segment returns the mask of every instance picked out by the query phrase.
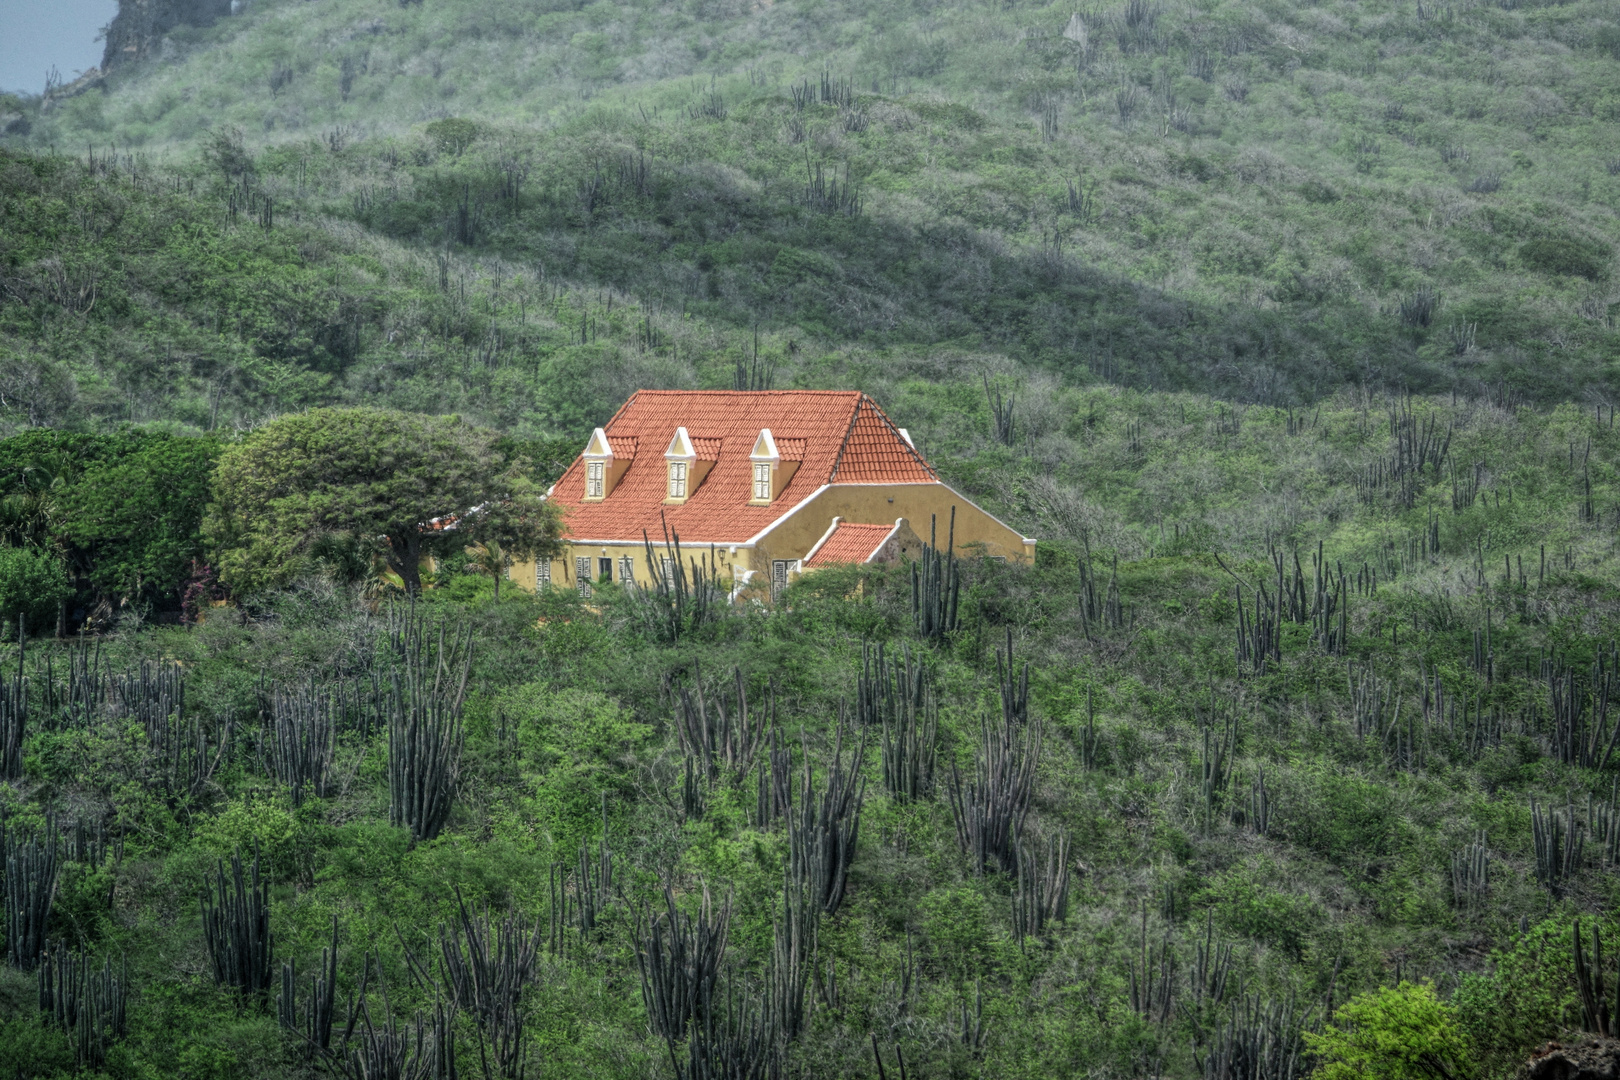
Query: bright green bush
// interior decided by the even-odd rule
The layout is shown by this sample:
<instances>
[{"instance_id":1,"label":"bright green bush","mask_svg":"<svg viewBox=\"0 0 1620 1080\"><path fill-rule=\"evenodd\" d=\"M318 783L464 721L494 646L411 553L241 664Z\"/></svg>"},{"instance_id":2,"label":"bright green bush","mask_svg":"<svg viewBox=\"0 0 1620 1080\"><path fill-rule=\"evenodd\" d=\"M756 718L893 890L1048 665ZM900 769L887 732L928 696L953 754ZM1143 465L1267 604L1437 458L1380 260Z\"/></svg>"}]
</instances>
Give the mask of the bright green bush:
<instances>
[{"instance_id":1,"label":"bright green bush","mask_svg":"<svg viewBox=\"0 0 1620 1080\"><path fill-rule=\"evenodd\" d=\"M1398 987L1384 987L1354 997L1335 1012L1332 1022L1320 1032L1305 1032L1307 1047L1322 1061L1312 1075L1313 1080L1463 1080L1476 1074L1473 1050L1455 1009L1438 998L1431 983L1402 982Z\"/></svg>"},{"instance_id":2,"label":"bright green bush","mask_svg":"<svg viewBox=\"0 0 1620 1080\"><path fill-rule=\"evenodd\" d=\"M60 606L72 596L72 589L66 572L59 558L48 552L31 548L0 548L0 620L5 632L14 637L18 619L21 615L29 633L37 633L43 628L54 627Z\"/></svg>"},{"instance_id":3,"label":"bright green bush","mask_svg":"<svg viewBox=\"0 0 1620 1080\"><path fill-rule=\"evenodd\" d=\"M1558 1035L1565 1026L1579 1019L1574 979L1572 923L1566 916L1555 916L1538 923L1492 954L1489 971L1464 975L1453 998L1461 1022L1476 1047L1483 1054L1511 1065L1518 1062L1534 1047Z\"/></svg>"}]
</instances>

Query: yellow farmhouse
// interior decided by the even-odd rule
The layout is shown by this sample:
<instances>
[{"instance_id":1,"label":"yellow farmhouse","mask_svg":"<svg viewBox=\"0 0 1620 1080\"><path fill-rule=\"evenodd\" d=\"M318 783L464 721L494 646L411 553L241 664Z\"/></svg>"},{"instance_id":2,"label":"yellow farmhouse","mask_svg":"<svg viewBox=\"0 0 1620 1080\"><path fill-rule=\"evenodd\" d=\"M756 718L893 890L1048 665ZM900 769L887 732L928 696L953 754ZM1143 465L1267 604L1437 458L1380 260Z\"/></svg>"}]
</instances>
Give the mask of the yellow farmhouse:
<instances>
[{"instance_id":1,"label":"yellow farmhouse","mask_svg":"<svg viewBox=\"0 0 1620 1080\"><path fill-rule=\"evenodd\" d=\"M563 507L565 551L556 561L514 565L510 576L524 587L565 586L587 591L593 581L651 581L645 539L652 539L655 559L667 559L666 532L678 537L682 562L714 555L735 588L755 583L777 591L795 576L823 565L916 558L936 517L941 548L954 509L954 541L957 552L1032 562L1036 540L1024 537L947 486L873 400L860 392L804 391L639 391L606 424L595 430L583 450L548 495Z\"/></svg>"}]
</instances>

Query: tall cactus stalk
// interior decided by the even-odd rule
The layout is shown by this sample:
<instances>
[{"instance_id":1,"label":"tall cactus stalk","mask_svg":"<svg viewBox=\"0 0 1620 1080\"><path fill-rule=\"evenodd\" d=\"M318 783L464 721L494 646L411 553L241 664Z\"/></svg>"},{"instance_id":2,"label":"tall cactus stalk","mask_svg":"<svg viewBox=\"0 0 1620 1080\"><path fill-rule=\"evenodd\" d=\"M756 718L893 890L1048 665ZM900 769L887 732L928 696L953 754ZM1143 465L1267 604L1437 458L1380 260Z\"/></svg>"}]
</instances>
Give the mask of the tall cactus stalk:
<instances>
[{"instance_id":1,"label":"tall cactus stalk","mask_svg":"<svg viewBox=\"0 0 1620 1080\"><path fill-rule=\"evenodd\" d=\"M10 681L0 680L0 779L17 780L23 776L22 747L28 718L27 681L24 675L25 631L23 619L19 614L17 629L18 637L17 673Z\"/></svg>"},{"instance_id":2,"label":"tall cactus stalk","mask_svg":"<svg viewBox=\"0 0 1620 1080\"><path fill-rule=\"evenodd\" d=\"M261 880L258 854L254 856L250 873L245 873L240 851L231 855L231 876L227 881L223 861L219 865L213 894L205 891L202 898L202 913L205 941L217 984L234 988L241 1003L267 999L273 980L273 938L270 925L269 882Z\"/></svg>"},{"instance_id":3,"label":"tall cactus stalk","mask_svg":"<svg viewBox=\"0 0 1620 1080\"><path fill-rule=\"evenodd\" d=\"M739 668L733 674L734 697L722 693L706 693L699 666L694 665L693 685L680 691L676 716L676 728L681 748L703 780L711 784L726 774L745 774L750 771L755 757L766 741L774 724L774 691L770 692L764 709L750 708L745 678Z\"/></svg>"},{"instance_id":4,"label":"tall cactus stalk","mask_svg":"<svg viewBox=\"0 0 1620 1080\"><path fill-rule=\"evenodd\" d=\"M44 1022L68 1033L74 1049L76 1068L83 1071L100 1070L106 1066L109 1046L127 1034L128 965L115 972L111 960L106 960L98 972L86 955L59 946L44 956L37 975L38 1003Z\"/></svg>"},{"instance_id":5,"label":"tall cactus stalk","mask_svg":"<svg viewBox=\"0 0 1620 1080\"><path fill-rule=\"evenodd\" d=\"M806 1027L809 983L814 969L820 911L813 897L801 884L796 885L789 879L784 881L782 908L773 925L774 939L767 980L767 1004L772 1024L784 1040L797 1039Z\"/></svg>"},{"instance_id":6,"label":"tall cactus stalk","mask_svg":"<svg viewBox=\"0 0 1620 1080\"><path fill-rule=\"evenodd\" d=\"M1031 721L1020 732L1006 716L1000 724L985 723L982 727L974 780L966 785L953 766L950 798L959 844L978 874L992 867L1008 873L1016 872L1018 859L1017 844L1033 798L1035 773L1041 752L1041 725Z\"/></svg>"},{"instance_id":7,"label":"tall cactus stalk","mask_svg":"<svg viewBox=\"0 0 1620 1080\"><path fill-rule=\"evenodd\" d=\"M139 722L146 733L150 783L174 800L198 797L222 762L230 741L230 728L220 732L211 753L208 732L197 718L186 719L185 682L182 669L175 663L143 661L135 670L110 678L111 716Z\"/></svg>"},{"instance_id":8,"label":"tall cactus stalk","mask_svg":"<svg viewBox=\"0 0 1620 1080\"><path fill-rule=\"evenodd\" d=\"M1479 832L1472 843L1452 856L1452 890L1453 902L1459 907L1472 907L1486 894L1489 882L1489 856L1484 832Z\"/></svg>"},{"instance_id":9,"label":"tall cactus stalk","mask_svg":"<svg viewBox=\"0 0 1620 1080\"><path fill-rule=\"evenodd\" d=\"M474 916L456 889L460 919L453 927L439 927L440 965L446 992L460 1010L472 1016L483 1044L487 1046L499 1075L510 1080L520 1077L525 1053L523 992L534 979L542 940L542 926L537 919L531 929L510 915L496 923L486 912Z\"/></svg>"},{"instance_id":10,"label":"tall cactus stalk","mask_svg":"<svg viewBox=\"0 0 1620 1080\"><path fill-rule=\"evenodd\" d=\"M1129 993L1132 1010L1146 1021L1161 1024L1168 1022L1174 1013L1174 994L1177 983L1176 974L1176 957L1167 928L1161 943L1155 946L1148 941L1147 910L1144 903L1141 913L1140 935L1137 956L1131 959Z\"/></svg>"},{"instance_id":11,"label":"tall cactus stalk","mask_svg":"<svg viewBox=\"0 0 1620 1080\"><path fill-rule=\"evenodd\" d=\"M436 1004L431 1016L417 1011L409 1025L400 1025L392 1015L385 1012L381 1025L374 1023L369 1008L362 998L360 1006L360 1023L353 1039L346 1039L340 1052L334 1055L337 1070L349 1080L457 1080L458 1072L454 1024L456 1011L453 1005Z\"/></svg>"},{"instance_id":12,"label":"tall cactus stalk","mask_svg":"<svg viewBox=\"0 0 1620 1080\"><path fill-rule=\"evenodd\" d=\"M1067 837L1062 835L1047 840L1042 851L1038 853L1028 847L1023 848L1018 859L1016 885L1013 897L1013 920L1015 937L1021 949L1026 937L1041 935L1049 924L1063 921L1067 916L1070 875Z\"/></svg>"},{"instance_id":13,"label":"tall cactus stalk","mask_svg":"<svg viewBox=\"0 0 1620 1080\"><path fill-rule=\"evenodd\" d=\"M1567 883L1577 872L1582 860L1584 839L1572 808L1561 819L1557 811L1550 810L1544 815L1536 802L1532 800L1532 825L1537 881L1555 897L1562 897Z\"/></svg>"},{"instance_id":14,"label":"tall cactus stalk","mask_svg":"<svg viewBox=\"0 0 1620 1080\"><path fill-rule=\"evenodd\" d=\"M665 886L665 912L649 915L637 932L637 956L644 1005L653 1031L673 1045L685 1038L689 1027L705 1025L718 997L720 971L727 945L731 910L729 897L717 910L706 888L695 918L678 911L672 888Z\"/></svg>"},{"instance_id":15,"label":"tall cactus stalk","mask_svg":"<svg viewBox=\"0 0 1620 1080\"><path fill-rule=\"evenodd\" d=\"M877 646L874 666L870 649L863 649L863 667L857 711L864 727L880 727L882 740L882 773L884 786L896 800L908 803L932 798L937 757L937 720L923 667L914 661L908 646L902 643L902 656L886 666L883 644Z\"/></svg>"},{"instance_id":16,"label":"tall cactus stalk","mask_svg":"<svg viewBox=\"0 0 1620 1080\"><path fill-rule=\"evenodd\" d=\"M649 534L644 529L644 546L651 579L649 584L628 583L630 594L648 629L663 642L671 644L723 616L725 592L720 582L720 561L718 553L712 546L704 557L683 562L680 538L665 522L662 553L652 544ZM588 596L589 583L583 581L582 585Z\"/></svg>"},{"instance_id":17,"label":"tall cactus stalk","mask_svg":"<svg viewBox=\"0 0 1620 1080\"><path fill-rule=\"evenodd\" d=\"M766 757L760 764L755 819L756 828L771 829L778 820L787 820L791 817L793 802L792 751L783 741L779 730L773 729L770 736L771 743Z\"/></svg>"},{"instance_id":18,"label":"tall cactus stalk","mask_svg":"<svg viewBox=\"0 0 1620 1080\"><path fill-rule=\"evenodd\" d=\"M14 966L26 971L35 969L46 949L49 917L56 891L60 866L57 830L53 819L48 821L42 834L0 827L0 844L5 856L6 932L8 961Z\"/></svg>"},{"instance_id":19,"label":"tall cactus stalk","mask_svg":"<svg viewBox=\"0 0 1620 1080\"><path fill-rule=\"evenodd\" d=\"M840 723L832 763L826 778L826 789L817 801L810 764L805 762L802 801L789 825L790 870L794 881L809 889L813 901L828 915L835 914L842 904L857 845L861 810L864 800L865 780L858 775L865 748L864 733L848 764L842 758L842 723Z\"/></svg>"},{"instance_id":20,"label":"tall cactus stalk","mask_svg":"<svg viewBox=\"0 0 1620 1080\"><path fill-rule=\"evenodd\" d=\"M937 547L937 515L931 516L930 541L923 549L920 560L912 564L912 613L915 630L922 639L939 643L957 629L961 580L954 551L955 506L951 510L947 548L942 555Z\"/></svg>"},{"instance_id":21,"label":"tall cactus stalk","mask_svg":"<svg viewBox=\"0 0 1620 1080\"><path fill-rule=\"evenodd\" d=\"M294 807L301 806L305 797L326 798L336 745L336 725L342 706L330 693L317 691L313 684L309 688L295 691L275 690L272 695L269 721L265 735L265 765L268 772L289 789Z\"/></svg>"},{"instance_id":22,"label":"tall cactus stalk","mask_svg":"<svg viewBox=\"0 0 1620 1080\"><path fill-rule=\"evenodd\" d=\"M1582 1026L1584 1030L1607 1037L1613 1037L1620 1033L1620 990L1620 974L1612 986L1605 981L1606 974L1600 928L1594 926L1592 934L1593 954L1588 957L1582 938L1580 919L1574 921L1574 962L1578 992L1582 1007Z\"/></svg>"},{"instance_id":23,"label":"tall cactus stalk","mask_svg":"<svg viewBox=\"0 0 1620 1080\"><path fill-rule=\"evenodd\" d=\"M323 949L319 973L311 976L309 997L301 1016L297 1006L297 983L295 966L290 962L284 963L282 969L282 988L278 1003L279 1020L283 1028L297 1033L304 1040L304 1057L309 1061L330 1051L335 1012L338 940L338 919L333 914L331 945Z\"/></svg>"},{"instance_id":24,"label":"tall cactus stalk","mask_svg":"<svg viewBox=\"0 0 1620 1080\"><path fill-rule=\"evenodd\" d=\"M397 676L388 725L388 768L391 824L409 827L415 841L436 839L448 820L458 786L460 757L464 740L460 716L460 692L448 694L428 685L421 668L410 668L402 682ZM465 687L465 671L459 686Z\"/></svg>"}]
</instances>

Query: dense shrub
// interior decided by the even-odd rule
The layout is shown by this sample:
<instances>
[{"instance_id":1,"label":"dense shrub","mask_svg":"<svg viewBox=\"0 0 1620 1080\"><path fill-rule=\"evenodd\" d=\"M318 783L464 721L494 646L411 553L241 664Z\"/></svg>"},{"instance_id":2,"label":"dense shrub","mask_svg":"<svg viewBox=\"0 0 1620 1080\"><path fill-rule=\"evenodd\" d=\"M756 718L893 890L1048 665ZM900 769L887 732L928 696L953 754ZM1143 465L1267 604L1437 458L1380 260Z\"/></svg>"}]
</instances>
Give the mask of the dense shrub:
<instances>
[{"instance_id":1,"label":"dense shrub","mask_svg":"<svg viewBox=\"0 0 1620 1080\"><path fill-rule=\"evenodd\" d=\"M72 588L60 558L49 552L28 548L0 548L0 619L4 619L4 633L14 637L20 616L29 633L39 633L42 629L55 627L60 607L72 596Z\"/></svg>"}]
</instances>

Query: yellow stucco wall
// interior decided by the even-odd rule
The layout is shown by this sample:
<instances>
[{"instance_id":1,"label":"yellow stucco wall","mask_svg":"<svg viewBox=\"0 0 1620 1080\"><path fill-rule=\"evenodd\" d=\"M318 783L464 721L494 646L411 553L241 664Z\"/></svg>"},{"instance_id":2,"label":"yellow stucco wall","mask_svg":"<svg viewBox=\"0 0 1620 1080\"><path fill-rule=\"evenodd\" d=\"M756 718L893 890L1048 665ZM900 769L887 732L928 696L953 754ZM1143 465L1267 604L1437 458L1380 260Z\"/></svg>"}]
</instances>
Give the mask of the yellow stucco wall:
<instances>
[{"instance_id":1,"label":"yellow stucco wall","mask_svg":"<svg viewBox=\"0 0 1620 1080\"><path fill-rule=\"evenodd\" d=\"M759 540L750 568L766 571L773 559L801 559L825 532L835 516L854 523L891 524L899 517L907 518L914 532L926 542L929 536L930 515L937 515L937 543L942 550L947 543L952 506L956 506L955 549L960 556L979 553L972 545L982 545L983 555L1033 562L1033 544L1024 545L1023 537L942 484L912 484L904 485L830 485L794 514L780 521Z\"/></svg>"},{"instance_id":2,"label":"yellow stucco wall","mask_svg":"<svg viewBox=\"0 0 1620 1080\"><path fill-rule=\"evenodd\" d=\"M633 544L588 544L566 545L564 556L551 562L551 585L558 587L574 588L578 584L575 576L576 558L583 557L591 558L592 580L598 580L599 558L611 558L613 562L613 581L621 580L621 560L625 555L631 557L635 579L644 584L653 581L644 543L638 542ZM748 569L747 552L741 549L730 555L728 547L716 547L712 557L722 577L729 579L734 576L734 569ZM534 562L514 562L509 575L512 581L529 590L536 588L536 568ZM693 559L702 563L712 556L707 546L700 548L683 544L680 550L681 562L689 568ZM665 558L669 550L661 545L654 545L654 559Z\"/></svg>"},{"instance_id":3,"label":"yellow stucco wall","mask_svg":"<svg viewBox=\"0 0 1620 1080\"><path fill-rule=\"evenodd\" d=\"M906 517L918 538L928 540L931 514L938 516L937 541L941 549L946 545L952 506L956 507L955 550L961 556L983 555L1033 563L1034 544L1024 544L1022 536L941 484L907 484L903 485L831 485L769 529L754 548L716 546L713 553L722 577L730 579L739 571L754 570L761 580L769 578L773 560L801 560L824 534L836 516L855 523L892 524L897 518ZM653 580L643 542L617 544L571 544L551 566L552 586L576 588L575 561L579 556L591 558L593 581L597 576L598 558L612 558L614 581L620 580L620 559L627 555L632 559L635 579L644 583ZM522 588L536 588L535 565L530 561L512 565L509 578ZM709 546L681 546L683 564L709 556ZM655 543L654 558L663 558L667 549Z\"/></svg>"}]
</instances>

